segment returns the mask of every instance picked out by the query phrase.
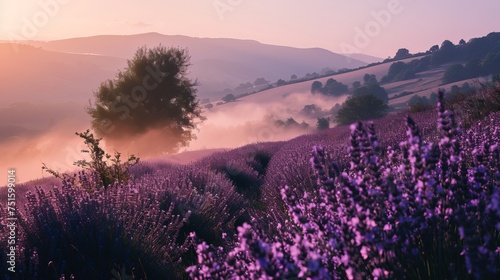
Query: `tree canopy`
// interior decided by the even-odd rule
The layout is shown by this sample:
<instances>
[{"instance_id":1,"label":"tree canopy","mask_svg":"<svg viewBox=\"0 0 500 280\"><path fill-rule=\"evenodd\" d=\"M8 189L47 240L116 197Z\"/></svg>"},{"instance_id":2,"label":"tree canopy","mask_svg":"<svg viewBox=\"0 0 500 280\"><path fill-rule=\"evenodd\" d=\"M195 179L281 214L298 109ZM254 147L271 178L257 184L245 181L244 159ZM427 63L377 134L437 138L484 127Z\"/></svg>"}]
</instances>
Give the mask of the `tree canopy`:
<instances>
[{"instance_id":1,"label":"tree canopy","mask_svg":"<svg viewBox=\"0 0 500 280\"><path fill-rule=\"evenodd\" d=\"M265 85L269 83L269 81L268 81L264 78L260 77L262 78L258 78L254 81L253 85L257 86L261 85Z\"/></svg>"},{"instance_id":2,"label":"tree canopy","mask_svg":"<svg viewBox=\"0 0 500 280\"><path fill-rule=\"evenodd\" d=\"M317 118L317 123L316 128L319 130L324 130L329 128L330 124L330 118Z\"/></svg>"},{"instance_id":3,"label":"tree canopy","mask_svg":"<svg viewBox=\"0 0 500 280\"><path fill-rule=\"evenodd\" d=\"M236 100L236 98L233 94L229 93L231 94L228 94L221 99L225 102L232 102Z\"/></svg>"},{"instance_id":4,"label":"tree canopy","mask_svg":"<svg viewBox=\"0 0 500 280\"><path fill-rule=\"evenodd\" d=\"M123 71L119 71L115 79L103 82L95 93L95 103L90 105L87 110L92 119L92 126L98 135L104 138L106 142L116 147L131 149L135 152L155 153L173 152L188 144L195 137L191 130L196 128L195 121L204 119L201 115L201 109L196 96L196 83L185 76L190 64L190 57L187 49L171 48L159 46L151 49L144 47L138 49L132 59L128 61L128 65ZM155 139L155 145L151 145L150 138L147 143L138 141L141 135L154 131Z\"/></svg>"},{"instance_id":5,"label":"tree canopy","mask_svg":"<svg viewBox=\"0 0 500 280\"><path fill-rule=\"evenodd\" d=\"M397 60L407 58L411 56L411 55L408 49L404 48L402 48L398 50L394 58L395 59Z\"/></svg>"},{"instance_id":6,"label":"tree canopy","mask_svg":"<svg viewBox=\"0 0 500 280\"><path fill-rule=\"evenodd\" d=\"M332 78L331 78L327 80L325 85L318 81L314 81L311 86L311 93L313 94L317 93L321 93L326 96L339 96L345 94L347 94L348 90L348 86L341 83Z\"/></svg>"},{"instance_id":7,"label":"tree canopy","mask_svg":"<svg viewBox=\"0 0 500 280\"><path fill-rule=\"evenodd\" d=\"M323 84L319 81L314 81L311 86L311 93L314 94L322 91L323 87Z\"/></svg>"},{"instance_id":8,"label":"tree canopy","mask_svg":"<svg viewBox=\"0 0 500 280\"><path fill-rule=\"evenodd\" d=\"M387 91L384 88L377 84L368 84L361 87L354 89L353 94L355 96L372 95L379 99L383 102L385 103L389 100Z\"/></svg>"},{"instance_id":9,"label":"tree canopy","mask_svg":"<svg viewBox=\"0 0 500 280\"><path fill-rule=\"evenodd\" d=\"M310 105L305 105L301 111L300 111L302 114L309 115L309 116L312 115L319 113L322 111L320 107L314 104L308 104Z\"/></svg>"},{"instance_id":10,"label":"tree canopy","mask_svg":"<svg viewBox=\"0 0 500 280\"><path fill-rule=\"evenodd\" d=\"M365 74L363 77L364 85L367 85L378 84L378 81L375 75L373 74Z\"/></svg>"},{"instance_id":11,"label":"tree canopy","mask_svg":"<svg viewBox=\"0 0 500 280\"><path fill-rule=\"evenodd\" d=\"M388 105L378 98L370 94L366 95L356 96L349 97L338 112L335 121L342 125L349 124L357 121L361 121L370 119L379 118L385 115L388 109Z\"/></svg>"}]
</instances>

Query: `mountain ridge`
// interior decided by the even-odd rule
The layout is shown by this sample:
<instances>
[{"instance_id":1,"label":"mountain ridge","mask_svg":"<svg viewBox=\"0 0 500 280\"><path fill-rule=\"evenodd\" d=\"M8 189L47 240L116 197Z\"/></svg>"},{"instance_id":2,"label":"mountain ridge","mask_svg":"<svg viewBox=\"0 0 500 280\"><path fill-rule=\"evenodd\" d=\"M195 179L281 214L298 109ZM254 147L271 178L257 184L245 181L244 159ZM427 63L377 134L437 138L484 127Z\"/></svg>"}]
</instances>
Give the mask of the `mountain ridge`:
<instances>
[{"instance_id":1,"label":"mountain ridge","mask_svg":"<svg viewBox=\"0 0 500 280\"><path fill-rule=\"evenodd\" d=\"M225 38L201 38L182 35L166 35L152 32L132 35L101 35L49 41L26 41L27 44L50 51L85 54L95 54L125 59L131 59L138 48L142 46L154 47L160 45L187 48L191 56L191 78L199 80L201 84L199 92L201 97L207 98L220 98L223 90L227 88L233 88L241 83L252 82L257 78L262 77L273 82L279 79L287 79L294 74L300 76L307 73L318 72L322 69L327 67L335 70L343 68L356 68L368 64L359 60L346 57L322 48L299 48L266 44L253 40ZM240 76L238 67L227 70L218 69L218 64L210 65L196 64L207 60L220 61L224 64L245 65L251 70ZM211 81L213 76L226 76L224 81Z\"/></svg>"}]
</instances>

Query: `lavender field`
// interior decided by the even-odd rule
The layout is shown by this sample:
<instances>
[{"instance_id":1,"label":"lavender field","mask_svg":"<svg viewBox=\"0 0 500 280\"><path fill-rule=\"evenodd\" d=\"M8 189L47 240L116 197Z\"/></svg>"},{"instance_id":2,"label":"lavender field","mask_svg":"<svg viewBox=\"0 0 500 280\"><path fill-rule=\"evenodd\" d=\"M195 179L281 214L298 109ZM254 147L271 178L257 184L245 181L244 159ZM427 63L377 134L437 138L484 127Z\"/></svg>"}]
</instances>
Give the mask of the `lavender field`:
<instances>
[{"instance_id":1,"label":"lavender field","mask_svg":"<svg viewBox=\"0 0 500 280\"><path fill-rule=\"evenodd\" d=\"M59 182L53 179L25 184L25 202L18 216L20 226L18 230L20 253L16 274L19 279L474 279L497 279L500 275L500 132L500 113L492 113L465 128L460 127L463 120L446 109L442 91L437 109L413 114L397 113L375 121L343 126L284 142L259 143L212 155L189 165L179 166L166 163L141 163L132 167L129 184L114 183L105 188L97 173L80 172L76 179ZM1 267L7 266L7 247L2 242ZM9 224L2 210L1 225ZM5 237L9 227L1 226Z\"/></svg>"}]
</instances>

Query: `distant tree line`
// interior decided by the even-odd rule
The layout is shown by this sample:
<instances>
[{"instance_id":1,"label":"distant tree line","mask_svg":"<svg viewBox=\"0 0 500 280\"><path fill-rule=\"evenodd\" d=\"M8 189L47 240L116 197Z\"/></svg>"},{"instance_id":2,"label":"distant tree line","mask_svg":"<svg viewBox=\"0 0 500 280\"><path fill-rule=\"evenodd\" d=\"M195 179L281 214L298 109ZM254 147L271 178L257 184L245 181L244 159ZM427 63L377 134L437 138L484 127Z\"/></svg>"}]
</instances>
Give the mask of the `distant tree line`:
<instances>
[{"instance_id":1,"label":"distant tree line","mask_svg":"<svg viewBox=\"0 0 500 280\"><path fill-rule=\"evenodd\" d=\"M443 83L451 83L462 80L478 77L494 74L500 73L500 51L495 53L488 53L484 58L480 59L475 59L471 60L465 64L455 64L449 67L445 72L443 78Z\"/></svg>"},{"instance_id":2,"label":"distant tree line","mask_svg":"<svg viewBox=\"0 0 500 280\"><path fill-rule=\"evenodd\" d=\"M336 122L340 124L348 124L353 122L381 117L385 115L388 109L387 101L389 100L387 91L380 85L375 75L371 74L365 74L363 78L363 83L356 81L352 84L352 92L349 92L348 86L341 83L332 78L328 79L324 85L319 81L314 81L311 86L311 94L321 94L325 96L337 97L343 95L351 95L342 105L337 104L331 108L330 112ZM315 105L311 104L304 107L301 112L310 115L316 114L322 110ZM322 118L318 118L317 127L319 130L327 128L326 125L330 123L330 119Z\"/></svg>"},{"instance_id":3,"label":"distant tree line","mask_svg":"<svg viewBox=\"0 0 500 280\"><path fill-rule=\"evenodd\" d=\"M428 56L423 58L413 60L407 63L399 61L392 64L389 68L388 74L382 77L381 82L386 83L405 80L411 79L415 77L416 73L424 71L429 69L431 62L431 57Z\"/></svg>"},{"instance_id":4,"label":"distant tree line","mask_svg":"<svg viewBox=\"0 0 500 280\"><path fill-rule=\"evenodd\" d=\"M443 80L444 84L471 78L500 73L500 33L495 32L480 38L474 38L466 42L462 39L457 46L448 40L443 41L442 46L434 45L425 53L429 55L419 59L413 60L407 63L399 61L392 64L387 75L382 78L380 82L385 83L410 79L414 78L417 73L430 69L432 67L452 62L460 62L449 67L446 71ZM394 60L412 56L404 49L399 49Z\"/></svg>"},{"instance_id":5,"label":"distant tree line","mask_svg":"<svg viewBox=\"0 0 500 280\"><path fill-rule=\"evenodd\" d=\"M385 116L388 109L388 105L373 95L369 94L368 95L354 96L349 97L346 101L342 106L337 115L335 119L337 123L344 125L353 123L353 122L371 119L379 118Z\"/></svg>"},{"instance_id":6,"label":"distant tree line","mask_svg":"<svg viewBox=\"0 0 500 280\"><path fill-rule=\"evenodd\" d=\"M290 129L294 129L292 128L299 129L304 129L304 130L309 128L309 124L304 121L303 121L300 123L299 123L292 117L290 117L285 120L286 121L280 120L276 120L274 121L274 125L279 128Z\"/></svg>"},{"instance_id":7,"label":"distant tree line","mask_svg":"<svg viewBox=\"0 0 500 280\"><path fill-rule=\"evenodd\" d=\"M451 81L455 81L462 78L466 79L491 74L495 74L500 72L497 68L500 50L500 33L494 32L483 37L474 38L466 42L462 38L457 45L448 40L443 41L442 45L433 45L425 52L411 54L409 50L405 48L398 49L394 57L387 59L382 62L368 64L368 65L352 69L345 68L334 70L326 68L322 70L320 75L316 72L308 73L304 76L300 78L294 74L288 80L280 79L274 83L268 83L269 87L257 91L265 90L276 86L280 86L302 82L336 74L345 73L393 61L397 61L389 68L389 73L380 80L382 84L396 81L400 81L415 78L417 73L429 70L431 67L455 61L466 61L463 69L459 66L453 67L445 80L446 82ZM326 89L321 85L322 91L315 90L320 93L323 91L327 92L326 95L335 95L340 94L338 89ZM252 89L255 83L246 82L239 85L236 89ZM414 57L415 59L407 63L398 60L406 59ZM251 94L251 93L236 96L236 98ZM318 90L320 88L317 83L315 86Z\"/></svg>"},{"instance_id":8,"label":"distant tree line","mask_svg":"<svg viewBox=\"0 0 500 280\"><path fill-rule=\"evenodd\" d=\"M477 91L476 87L471 86L467 81L460 86L454 84L446 94L445 97L446 106L452 108L454 103L457 103L457 101L462 99L469 98ZM407 103L408 109L411 113L414 113L429 110L433 110L435 107L435 105L438 101L438 95L433 91L429 97L423 96L415 95L410 98ZM492 83L493 85L495 82L495 78L493 78Z\"/></svg>"}]
</instances>

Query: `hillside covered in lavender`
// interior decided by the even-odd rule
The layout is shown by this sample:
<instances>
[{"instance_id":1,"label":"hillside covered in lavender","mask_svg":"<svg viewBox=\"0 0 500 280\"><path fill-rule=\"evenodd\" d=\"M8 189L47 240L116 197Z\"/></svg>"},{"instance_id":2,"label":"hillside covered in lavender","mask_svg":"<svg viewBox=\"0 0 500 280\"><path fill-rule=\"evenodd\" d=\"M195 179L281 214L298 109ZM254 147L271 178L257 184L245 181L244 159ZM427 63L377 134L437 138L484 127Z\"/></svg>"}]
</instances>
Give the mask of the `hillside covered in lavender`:
<instances>
[{"instance_id":1,"label":"hillside covered in lavender","mask_svg":"<svg viewBox=\"0 0 500 280\"><path fill-rule=\"evenodd\" d=\"M497 279L500 273L500 128L499 100L500 84L487 85L471 94L450 98L441 90L437 107L417 113L395 113L378 120L338 127L286 141L253 144L225 152L217 153L188 165L179 166L165 163L143 162L131 167L128 183L111 183L106 186L97 172L80 172L76 177L52 178L17 186L17 195L25 194L19 216L18 238L21 249L16 274L21 279L347 279ZM0 265L5 272L7 249L2 242ZM8 236L8 227L1 226L2 236ZM9 224L2 210L1 225Z\"/></svg>"},{"instance_id":2,"label":"hillside covered in lavender","mask_svg":"<svg viewBox=\"0 0 500 280\"><path fill-rule=\"evenodd\" d=\"M0 1L0 274L4 280L431 280L500 280L500 1L432 1L394 0L349 1L251 0L169 1L60 0Z\"/></svg>"}]
</instances>

